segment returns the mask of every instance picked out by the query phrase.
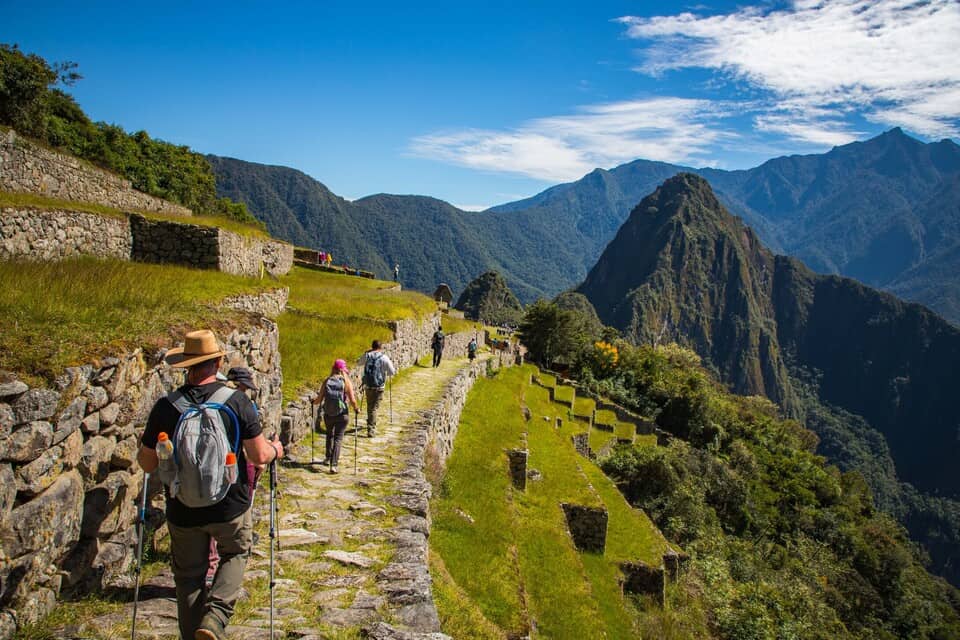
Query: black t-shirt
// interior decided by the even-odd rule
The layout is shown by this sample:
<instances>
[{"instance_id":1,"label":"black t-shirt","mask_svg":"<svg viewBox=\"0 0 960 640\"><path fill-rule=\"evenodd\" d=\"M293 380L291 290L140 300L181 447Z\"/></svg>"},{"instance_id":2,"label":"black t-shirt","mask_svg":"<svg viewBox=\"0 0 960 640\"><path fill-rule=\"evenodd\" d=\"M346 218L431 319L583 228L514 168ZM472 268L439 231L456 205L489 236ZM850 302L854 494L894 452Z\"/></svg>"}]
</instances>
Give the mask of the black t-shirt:
<instances>
[{"instance_id":1,"label":"black t-shirt","mask_svg":"<svg viewBox=\"0 0 960 640\"><path fill-rule=\"evenodd\" d=\"M262 430L256 409L244 392L237 390L225 404L236 413L240 428L240 445L237 452L239 478L222 501L209 507L191 508L169 496L169 490L165 487L168 520L178 526L189 527L228 521L242 515L250 506L250 496L247 477L247 467L242 442L261 435ZM155 449L160 432L167 432L172 441L180 413L165 396L157 401L150 414L141 442L146 447ZM197 404L204 402L223 385L217 381L203 385L184 385L177 390ZM221 410L224 425L228 428L228 438L232 448L235 435L229 415Z\"/></svg>"}]
</instances>

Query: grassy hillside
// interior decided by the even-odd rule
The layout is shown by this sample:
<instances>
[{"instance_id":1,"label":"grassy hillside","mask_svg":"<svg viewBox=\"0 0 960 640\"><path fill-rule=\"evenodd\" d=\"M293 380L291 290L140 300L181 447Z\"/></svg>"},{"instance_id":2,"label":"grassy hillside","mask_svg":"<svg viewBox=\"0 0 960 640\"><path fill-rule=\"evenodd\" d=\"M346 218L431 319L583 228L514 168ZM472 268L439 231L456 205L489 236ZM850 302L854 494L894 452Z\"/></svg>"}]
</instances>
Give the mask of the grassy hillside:
<instances>
[{"instance_id":1,"label":"grassy hillside","mask_svg":"<svg viewBox=\"0 0 960 640\"><path fill-rule=\"evenodd\" d=\"M630 507L597 466L576 454L570 437L583 426L567 420L559 431L555 426L555 416L566 416L567 407L550 401L547 389L528 384L533 367L504 370L495 378L478 380L463 411L456 446L432 503L433 523L431 546L435 556L433 573L439 592L459 594L457 598L437 599L445 631L460 637L501 637L533 631L536 636L554 638L636 638L644 616L644 605L622 595L618 583L619 561L640 560L657 565L668 544L643 513ZM607 507L610 516L605 554L577 552L567 531L560 501ZM528 481L526 492L515 491L509 481L503 448L522 447L524 432L529 453L528 469L538 469L542 479ZM526 422L520 407L527 406L533 416Z\"/></svg>"}]
</instances>

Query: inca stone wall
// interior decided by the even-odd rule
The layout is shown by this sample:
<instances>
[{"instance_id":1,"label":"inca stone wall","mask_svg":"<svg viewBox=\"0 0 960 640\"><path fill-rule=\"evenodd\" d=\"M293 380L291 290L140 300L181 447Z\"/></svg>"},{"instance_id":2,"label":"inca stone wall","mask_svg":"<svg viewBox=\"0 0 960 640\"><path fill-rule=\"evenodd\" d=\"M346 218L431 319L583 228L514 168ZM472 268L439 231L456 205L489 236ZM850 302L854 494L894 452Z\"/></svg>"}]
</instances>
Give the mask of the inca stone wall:
<instances>
[{"instance_id":1,"label":"inca stone wall","mask_svg":"<svg viewBox=\"0 0 960 640\"><path fill-rule=\"evenodd\" d=\"M19 257L26 257L31 260L50 261L81 255L92 255L104 258L128 259L131 251L130 225L126 218L115 218L79 212L65 211L42 211L5 207L0 210L0 260L8 260Z\"/></svg>"},{"instance_id":2,"label":"inca stone wall","mask_svg":"<svg viewBox=\"0 0 960 640\"><path fill-rule=\"evenodd\" d=\"M114 174L96 167L75 157L48 149L18 135L11 129L4 134L0 132L0 190L33 193L63 200L96 203L124 210L137 210L150 211L172 215L189 216L192 212L187 208L133 189L129 181Z\"/></svg>"},{"instance_id":3,"label":"inca stone wall","mask_svg":"<svg viewBox=\"0 0 960 640\"><path fill-rule=\"evenodd\" d=\"M143 262L175 264L205 269L214 269L233 274L251 276L261 276L261 266L272 275L282 275L288 272L292 266L293 247L289 244L243 236L220 228L163 221L151 220L139 215L130 215L132 242L130 259Z\"/></svg>"},{"instance_id":4,"label":"inca stone wall","mask_svg":"<svg viewBox=\"0 0 960 640\"><path fill-rule=\"evenodd\" d=\"M605 547L608 518L607 510L602 507L594 507L565 503L561 503L567 522L569 531L577 550L603 553Z\"/></svg>"},{"instance_id":5,"label":"inca stone wall","mask_svg":"<svg viewBox=\"0 0 960 640\"><path fill-rule=\"evenodd\" d=\"M140 433L154 401L181 383L182 373L161 364L162 354L139 351L66 370L52 387L31 387L7 373L0 377L0 638L10 638L18 625L37 620L51 610L60 594L88 592L93 587L130 587L134 557L136 508L144 476L135 462ZM224 367L243 366L251 368L260 391L256 399L266 431L275 429L281 417L281 377L277 324L263 317L223 337L228 356ZM160 485L151 481L151 495L159 500L149 513L154 525L162 520Z\"/></svg>"}]
</instances>

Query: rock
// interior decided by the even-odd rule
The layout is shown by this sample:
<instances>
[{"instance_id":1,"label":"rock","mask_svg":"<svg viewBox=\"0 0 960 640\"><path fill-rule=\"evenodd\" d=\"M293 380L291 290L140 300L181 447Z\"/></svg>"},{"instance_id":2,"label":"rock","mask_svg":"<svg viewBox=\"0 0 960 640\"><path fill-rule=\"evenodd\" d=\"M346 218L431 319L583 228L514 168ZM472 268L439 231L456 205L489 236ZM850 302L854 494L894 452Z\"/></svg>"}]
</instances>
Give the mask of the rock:
<instances>
[{"instance_id":1,"label":"rock","mask_svg":"<svg viewBox=\"0 0 960 640\"><path fill-rule=\"evenodd\" d=\"M110 426L114 424L120 412L120 404L113 402L100 409L100 418L99 418L101 427Z\"/></svg>"},{"instance_id":2,"label":"rock","mask_svg":"<svg viewBox=\"0 0 960 640\"><path fill-rule=\"evenodd\" d=\"M296 528L292 529L287 529L279 531L279 538L283 547L300 546L310 544L326 542L329 538L323 537L312 531L301 528Z\"/></svg>"},{"instance_id":3,"label":"rock","mask_svg":"<svg viewBox=\"0 0 960 640\"><path fill-rule=\"evenodd\" d=\"M5 460L20 462L28 462L34 460L51 445L53 438L53 427L49 422L37 420L26 424L14 430L10 436L0 442L0 457Z\"/></svg>"},{"instance_id":4,"label":"rock","mask_svg":"<svg viewBox=\"0 0 960 640\"><path fill-rule=\"evenodd\" d=\"M84 442L82 431L76 430L61 443L63 451L62 457L63 461L64 469L69 470L77 467L81 459Z\"/></svg>"},{"instance_id":5,"label":"rock","mask_svg":"<svg viewBox=\"0 0 960 640\"><path fill-rule=\"evenodd\" d=\"M63 470L62 453L62 447L56 446L45 451L35 460L19 468L16 473L16 490L25 494L30 497L38 495L53 483Z\"/></svg>"},{"instance_id":6,"label":"rock","mask_svg":"<svg viewBox=\"0 0 960 640\"><path fill-rule=\"evenodd\" d=\"M81 423L81 430L87 434L94 434L98 432L100 428L100 416L99 412L94 412L84 418L84 419Z\"/></svg>"},{"instance_id":7,"label":"rock","mask_svg":"<svg viewBox=\"0 0 960 640\"><path fill-rule=\"evenodd\" d=\"M87 484L91 486L105 479L109 471L109 464L117 443L112 439L98 435L93 437L84 444L78 468Z\"/></svg>"},{"instance_id":8,"label":"rock","mask_svg":"<svg viewBox=\"0 0 960 640\"><path fill-rule=\"evenodd\" d=\"M384 622L376 622L362 630L362 637L371 640L453 640L450 636L438 632L424 633L401 631Z\"/></svg>"},{"instance_id":9,"label":"rock","mask_svg":"<svg viewBox=\"0 0 960 640\"><path fill-rule=\"evenodd\" d=\"M130 436L119 442L117 444L111 456L110 461L111 467L121 469L129 469L135 462L138 449L138 439L134 436Z\"/></svg>"},{"instance_id":10,"label":"rock","mask_svg":"<svg viewBox=\"0 0 960 640\"><path fill-rule=\"evenodd\" d=\"M18 424L47 419L55 414L60 397L58 392L48 389L30 389L15 400L11 405L16 415L16 420Z\"/></svg>"},{"instance_id":11,"label":"rock","mask_svg":"<svg viewBox=\"0 0 960 640\"><path fill-rule=\"evenodd\" d=\"M356 609L352 608L346 609L330 608L323 611L321 618L322 623L336 627L357 627L377 619L379 616L373 609Z\"/></svg>"},{"instance_id":12,"label":"rock","mask_svg":"<svg viewBox=\"0 0 960 640\"><path fill-rule=\"evenodd\" d=\"M83 489L82 480L78 472L70 471L63 474L44 492L32 500L12 510L9 518L0 523L0 538L6 558L14 558L37 551L44 566L48 565L62 557L67 549L79 539L82 510Z\"/></svg>"},{"instance_id":13,"label":"rock","mask_svg":"<svg viewBox=\"0 0 960 640\"><path fill-rule=\"evenodd\" d=\"M99 551L93 562L93 567L101 573L102 577L100 587L106 589L128 589L133 587L135 578L132 569L135 562L135 546L137 542L137 534L134 528L128 528L112 536L105 542L100 545Z\"/></svg>"},{"instance_id":14,"label":"rock","mask_svg":"<svg viewBox=\"0 0 960 640\"><path fill-rule=\"evenodd\" d=\"M10 404L0 403L0 438L3 438L9 435L12 431L13 427L16 423L16 416Z\"/></svg>"},{"instance_id":15,"label":"rock","mask_svg":"<svg viewBox=\"0 0 960 640\"><path fill-rule=\"evenodd\" d=\"M15 502L17 489L16 477L12 467L9 463L0 463L0 521L5 520L7 516L13 508Z\"/></svg>"},{"instance_id":16,"label":"rock","mask_svg":"<svg viewBox=\"0 0 960 640\"><path fill-rule=\"evenodd\" d=\"M328 550L323 553L323 557L334 560L348 566L354 566L362 568L368 568L374 565L376 561L360 553L354 552L348 552L340 550Z\"/></svg>"},{"instance_id":17,"label":"rock","mask_svg":"<svg viewBox=\"0 0 960 640\"><path fill-rule=\"evenodd\" d=\"M83 397L76 397L60 415L57 421L53 439L53 444L58 444L64 439L78 429L85 415L87 400Z\"/></svg>"},{"instance_id":18,"label":"rock","mask_svg":"<svg viewBox=\"0 0 960 640\"><path fill-rule=\"evenodd\" d=\"M83 507L82 526L81 531L83 536L89 537L110 535L133 522L136 516L138 491L140 484L136 476L125 471L117 471L110 474L103 482L86 492Z\"/></svg>"},{"instance_id":19,"label":"rock","mask_svg":"<svg viewBox=\"0 0 960 640\"><path fill-rule=\"evenodd\" d=\"M0 398L4 399L23 394L29 389L28 385L19 380L14 379L10 381L0 383Z\"/></svg>"},{"instance_id":20,"label":"rock","mask_svg":"<svg viewBox=\"0 0 960 640\"><path fill-rule=\"evenodd\" d=\"M88 411L95 411L105 406L109 401L109 396L106 390L102 387L97 386L93 386L87 388L84 392L84 396L87 400L87 407Z\"/></svg>"},{"instance_id":21,"label":"rock","mask_svg":"<svg viewBox=\"0 0 960 640\"><path fill-rule=\"evenodd\" d=\"M80 367L70 367L66 368L64 374L58 377L55 381L55 386L62 392L69 390L73 391L72 395L77 395L83 392L87 387L93 372L93 367L89 365L85 365Z\"/></svg>"}]
</instances>

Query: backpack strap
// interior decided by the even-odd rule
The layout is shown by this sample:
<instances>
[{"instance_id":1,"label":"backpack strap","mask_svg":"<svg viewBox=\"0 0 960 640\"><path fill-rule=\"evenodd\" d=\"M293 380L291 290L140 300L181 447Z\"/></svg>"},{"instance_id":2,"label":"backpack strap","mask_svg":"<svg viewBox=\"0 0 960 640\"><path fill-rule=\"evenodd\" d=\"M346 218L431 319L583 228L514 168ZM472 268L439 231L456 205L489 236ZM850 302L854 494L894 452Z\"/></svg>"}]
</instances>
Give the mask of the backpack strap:
<instances>
[{"instance_id":1,"label":"backpack strap","mask_svg":"<svg viewBox=\"0 0 960 640\"><path fill-rule=\"evenodd\" d=\"M235 431L233 451L239 453L240 439L240 432L239 421L237 416L233 409L225 403L239 390L223 386L216 391L204 402L202 406L224 411L230 417Z\"/></svg>"},{"instance_id":2,"label":"backpack strap","mask_svg":"<svg viewBox=\"0 0 960 640\"><path fill-rule=\"evenodd\" d=\"M191 408L195 406L182 392L176 390L169 393L167 396L168 401L176 408L181 415Z\"/></svg>"}]
</instances>

